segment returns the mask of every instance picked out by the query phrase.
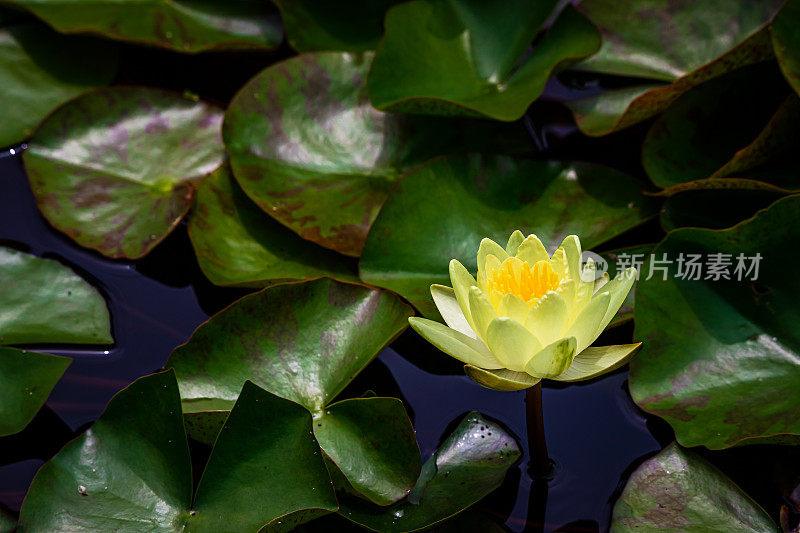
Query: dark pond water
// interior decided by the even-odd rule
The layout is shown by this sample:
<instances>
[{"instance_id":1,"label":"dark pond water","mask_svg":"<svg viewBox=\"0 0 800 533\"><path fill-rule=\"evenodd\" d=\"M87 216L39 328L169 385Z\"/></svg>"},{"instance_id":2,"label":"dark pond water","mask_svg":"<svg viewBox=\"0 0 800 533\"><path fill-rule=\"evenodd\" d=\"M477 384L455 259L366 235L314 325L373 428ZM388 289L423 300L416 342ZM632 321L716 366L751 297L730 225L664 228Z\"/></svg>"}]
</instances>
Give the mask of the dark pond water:
<instances>
[{"instance_id":1,"label":"dark pond water","mask_svg":"<svg viewBox=\"0 0 800 533\"><path fill-rule=\"evenodd\" d=\"M116 345L105 351L87 347L33 347L43 351L71 356L74 361L33 423L21 434L0 439L0 505L16 513L38 467L99 416L110 397L137 378L161 368L173 348L186 341L199 324L247 291L216 288L206 281L199 269L183 226L146 258L137 262L112 261L79 247L53 229L38 214L17 150L0 152L0 242L40 256L55 258L75 269L102 291L110 308ZM524 462L509 471L505 484L475 507L512 531L563 531L590 532L607 530L614 501L633 468L673 439L670 429L637 409L627 391L627 372L622 370L589 383L566 386L546 382L543 393L546 433L551 454L558 467L549 483L528 478ZM459 365L408 332L380 355L342 394L356 397L369 389L402 398L411 412L423 456L427 458L463 414L475 409L504 423L525 446L524 393L489 392L464 377ZM781 499L757 446L710 455L750 492L775 516ZM557 118L541 129L532 118L538 114L536 103L527 121L539 147L555 158L586 154L586 158L605 163L616 157L617 166L638 174L637 161L619 164L618 150L609 150L608 141L579 138L569 143L554 143L572 131ZM660 239L661 230L655 222L624 237L620 243L647 242ZM632 331L629 323L605 334L608 343L629 342ZM199 444L192 449L201 457L204 450Z\"/></svg>"}]
</instances>

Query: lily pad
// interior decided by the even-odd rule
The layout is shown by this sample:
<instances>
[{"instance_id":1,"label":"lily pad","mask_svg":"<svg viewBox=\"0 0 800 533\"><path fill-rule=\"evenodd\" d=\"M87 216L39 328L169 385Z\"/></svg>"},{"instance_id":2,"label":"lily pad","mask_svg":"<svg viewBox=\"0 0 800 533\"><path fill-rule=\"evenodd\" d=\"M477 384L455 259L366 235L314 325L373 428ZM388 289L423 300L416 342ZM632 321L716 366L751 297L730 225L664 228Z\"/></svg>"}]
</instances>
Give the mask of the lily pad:
<instances>
[{"instance_id":1,"label":"lily pad","mask_svg":"<svg viewBox=\"0 0 800 533\"><path fill-rule=\"evenodd\" d=\"M402 401L394 398L371 397L345 400L330 405L321 416L315 418L314 432L322 447L330 458L347 477L351 484L361 489L362 493L372 501L381 505L389 505L406 496L416 482L421 466L421 457L413 430L398 432L396 428L412 428Z\"/></svg>"},{"instance_id":2,"label":"lily pad","mask_svg":"<svg viewBox=\"0 0 800 533\"><path fill-rule=\"evenodd\" d=\"M604 44L598 53L574 67L602 74L639 78L642 82L636 86L613 90L568 103L580 128L587 135L605 135L649 118L663 111L682 94L691 88L739 67L771 59L772 48L766 27L784 0L769 0L761 2L742 2L738 0L717 0L698 2L678 2L654 0L626 0L619 2L604 0L585 0L579 8L601 30Z\"/></svg>"},{"instance_id":3,"label":"lily pad","mask_svg":"<svg viewBox=\"0 0 800 533\"><path fill-rule=\"evenodd\" d=\"M737 177L745 177L741 164L719 172L740 150L753 142L757 132L762 131L786 98L788 90L777 67L772 63L761 63L719 77L689 91L676 100L648 131L642 150L642 164L653 182L663 188L694 180L721 176L735 172ZM786 128L794 127L797 123L790 124L781 118L780 123L786 123Z\"/></svg>"},{"instance_id":4,"label":"lily pad","mask_svg":"<svg viewBox=\"0 0 800 533\"><path fill-rule=\"evenodd\" d=\"M477 268L477 250L482 237L503 241L515 230L536 234L554 250L568 234L578 234L587 250L655 216L657 202L641 195L638 182L631 177L606 167L590 164L534 161L504 157L468 155L436 159L408 174L399 184L382 209L368 237L360 265L360 275L365 282L391 289L411 301L425 316L436 318L438 314L430 294L430 284L450 285L448 267L451 258L457 259L474 273Z\"/></svg>"},{"instance_id":5,"label":"lily pad","mask_svg":"<svg viewBox=\"0 0 800 533\"><path fill-rule=\"evenodd\" d=\"M0 344L67 343L90 344L109 344L113 342L109 313L104 300L98 291L69 268L52 259L44 259L5 247L0 246Z\"/></svg>"},{"instance_id":6,"label":"lily pad","mask_svg":"<svg viewBox=\"0 0 800 533\"><path fill-rule=\"evenodd\" d=\"M800 93L800 36L796 31L798 23L800 23L800 0L787 0L771 26L771 34L775 55L782 70L787 80L797 93Z\"/></svg>"},{"instance_id":7,"label":"lily pad","mask_svg":"<svg viewBox=\"0 0 800 533\"><path fill-rule=\"evenodd\" d=\"M652 251L654 245L639 245L631 247L601 253L600 255L607 263L607 269L606 271L611 279L627 267L632 266L636 267L639 272L639 276L647 277L648 272L643 272L642 267L645 261ZM636 286L638 283L638 278L632 288L627 294L622 304L607 327L613 327L624 323L634 318L634 313Z\"/></svg>"},{"instance_id":8,"label":"lily pad","mask_svg":"<svg viewBox=\"0 0 800 533\"><path fill-rule=\"evenodd\" d=\"M0 437L17 433L28 425L45 402L53 388L71 362L69 358L20 350L14 348L0 347ZM2 520L0 520L0 530L2 530Z\"/></svg>"},{"instance_id":9,"label":"lily pad","mask_svg":"<svg viewBox=\"0 0 800 533\"><path fill-rule=\"evenodd\" d=\"M431 114L483 116L506 121L518 120L542 91L550 75L596 52L600 47L600 36L596 28L568 4L528 55L528 49L550 15L557 2L550 0L535 2L524 0L507 0L501 3L489 3L472 0L415 0L397 6L386 14L386 34L377 49L368 80L371 102L377 108L389 111Z\"/></svg>"},{"instance_id":10,"label":"lily pad","mask_svg":"<svg viewBox=\"0 0 800 533\"><path fill-rule=\"evenodd\" d=\"M356 375L389 343L406 328L411 309L397 297L385 291L323 278L311 281L276 285L243 298L197 329L188 343L174 350L166 365L175 369L181 388L184 413L219 411L226 404L231 405L243 383L250 380L277 395L301 404L318 418L314 428L324 449L358 491L380 504L392 503L409 492L419 472L419 453L410 421L401 406L391 400L374 398L329 405ZM362 452L369 449L370 462L365 462ZM362 424L374 426L376 434L371 434Z\"/></svg>"},{"instance_id":11,"label":"lily pad","mask_svg":"<svg viewBox=\"0 0 800 533\"><path fill-rule=\"evenodd\" d=\"M347 281L357 281L356 267L352 260L303 239L267 215L248 198L233 178L227 165L223 165L198 186L195 208L189 217L188 232L200 266L206 276L216 285L234 285L260 287L274 282L326 276Z\"/></svg>"},{"instance_id":12,"label":"lily pad","mask_svg":"<svg viewBox=\"0 0 800 533\"><path fill-rule=\"evenodd\" d=\"M464 510L490 493L500 486L508 469L521 456L521 451L515 439L498 424L475 412L469 413L426 463L414 489L405 499L388 508L377 507L347 494L339 493L340 507L339 513L347 519L375 531L390 532L400 532L415 531L444 520Z\"/></svg>"},{"instance_id":13,"label":"lily pad","mask_svg":"<svg viewBox=\"0 0 800 533\"><path fill-rule=\"evenodd\" d=\"M3 117L0 121L0 147L16 144L29 137L39 122L58 106L85 91L109 83L116 74L118 62L118 52L115 46L106 44L100 45L96 39L62 36L43 25L0 20L0 84L3 88L0 98L0 106L3 110Z\"/></svg>"},{"instance_id":14,"label":"lily pad","mask_svg":"<svg viewBox=\"0 0 800 533\"><path fill-rule=\"evenodd\" d=\"M10 515L0 508L0 533L14 533L16 526L16 520Z\"/></svg>"},{"instance_id":15,"label":"lily pad","mask_svg":"<svg viewBox=\"0 0 800 533\"><path fill-rule=\"evenodd\" d=\"M722 472L698 455L673 443L657 455L646 461L633 472L614 508L611 527L612 533L669 531L696 532L719 531L732 532L776 532L778 528L767 513Z\"/></svg>"},{"instance_id":16,"label":"lily pad","mask_svg":"<svg viewBox=\"0 0 800 533\"><path fill-rule=\"evenodd\" d=\"M268 2L256 0L227 0L223 2L208 0L96 0L89 1L61 0L10 0L15 4L28 10L62 33L88 33L119 40L167 48L181 52L198 52L212 50L273 49L281 44L283 33L278 15Z\"/></svg>"},{"instance_id":17,"label":"lily pad","mask_svg":"<svg viewBox=\"0 0 800 533\"><path fill-rule=\"evenodd\" d=\"M244 86L231 102L225 118L224 135L234 175L245 192L259 207L304 238L348 255L360 256L368 229L399 176L413 167L437 155L468 150L517 152L531 147L530 138L520 125L497 125L481 121L410 117L383 113L371 107L364 82L372 54L314 53L296 57L268 67Z\"/></svg>"},{"instance_id":18,"label":"lily pad","mask_svg":"<svg viewBox=\"0 0 800 533\"><path fill-rule=\"evenodd\" d=\"M139 258L156 246L180 221L188 210L193 199L195 183L219 167L225 158L220 132L222 111L212 106L161 90L130 87L115 87L92 91L64 105L41 124L23 158L39 208L50 223L80 244L114 258Z\"/></svg>"},{"instance_id":19,"label":"lily pad","mask_svg":"<svg viewBox=\"0 0 800 533\"><path fill-rule=\"evenodd\" d=\"M642 350L630 364L630 390L634 400L644 410L662 417L674 428L678 442L685 446L703 445L712 449L726 448L741 443L757 443L765 437L800 434L800 401L795 384L800 380L800 339L797 328L800 288L793 270L800 258L795 247L789 244L799 237L795 221L800 205L800 195L778 201L749 220L726 230L682 229L673 231L654 250L654 257L671 260L666 281L661 274L638 284L635 318L635 338L644 342ZM700 263L714 261L710 254L731 254L715 256L719 265L731 262L726 269L730 279L721 279L705 266L700 274L701 280L693 280L688 265L689 254L701 254ZM677 277L680 254L684 257L683 279ZM760 254L757 277L752 269L756 254Z\"/></svg>"},{"instance_id":20,"label":"lily pad","mask_svg":"<svg viewBox=\"0 0 800 533\"><path fill-rule=\"evenodd\" d=\"M19 531L103 531L123 529L170 532L255 531L272 520L293 511L309 508L336 509L335 495L317 445L311 435L311 417L302 407L268 393L251 384L245 386L212 452L192 506L191 462L180 413L180 400L174 373L166 372L142 378L116 395L98 420L84 435L69 443L38 471L21 510Z\"/></svg>"},{"instance_id":21,"label":"lily pad","mask_svg":"<svg viewBox=\"0 0 800 533\"><path fill-rule=\"evenodd\" d=\"M299 52L324 51L336 51L359 52L374 50L383 32L384 15L389 8L403 1L401 0L360 0L343 3L323 2L312 0L273 0L280 10L290 45Z\"/></svg>"},{"instance_id":22,"label":"lily pad","mask_svg":"<svg viewBox=\"0 0 800 533\"><path fill-rule=\"evenodd\" d=\"M665 200L660 216L661 226L667 231L683 227L697 227L715 229L727 228L755 215L759 211L765 208L787 194L781 192L765 190L725 189L716 190L688 190L671 196Z\"/></svg>"}]
</instances>

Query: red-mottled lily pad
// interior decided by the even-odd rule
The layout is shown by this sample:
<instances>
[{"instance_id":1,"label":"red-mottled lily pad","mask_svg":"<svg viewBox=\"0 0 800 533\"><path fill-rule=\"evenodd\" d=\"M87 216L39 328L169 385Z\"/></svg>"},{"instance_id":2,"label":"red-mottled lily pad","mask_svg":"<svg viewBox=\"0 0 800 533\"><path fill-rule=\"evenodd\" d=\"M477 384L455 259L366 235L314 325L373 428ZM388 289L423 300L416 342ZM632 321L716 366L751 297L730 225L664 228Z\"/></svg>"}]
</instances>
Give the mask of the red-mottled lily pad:
<instances>
[{"instance_id":1,"label":"red-mottled lily pad","mask_svg":"<svg viewBox=\"0 0 800 533\"><path fill-rule=\"evenodd\" d=\"M234 180L226 164L203 181L198 188L195 206L189 218L188 231L200 266L204 273L214 284L260 287L276 282L326 276L347 281L357 281L356 266L354 260L305 240L266 214L251 201Z\"/></svg>"},{"instance_id":2,"label":"red-mottled lily pad","mask_svg":"<svg viewBox=\"0 0 800 533\"><path fill-rule=\"evenodd\" d=\"M257 0L228 0L221 2L210 0L92 0L11 0L11 2L30 11L62 33L88 33L119 40L167 48L181 52L197 52L211 50L271 49L280 46L283 33L278 14L268 2Z\"/></svg>"},{"instance_id":3,"label":"red-mottled lily pad","mask_svg":"<svg viewBox=\"0 0 800 533\"><path fill-rule=\"evenodd\" d=\"M109 313L104 300L98 291L69 268L54 260L40 258L15 250L0 246L0 344L68 343L73 344L109 344L113 342Z\"/></svg>"},{"instance_id":4,"label":"red-mottled lily pad","mask_svg":"<svg viewBox=\"0 0 800 533\"><path fill-rule=\"evenodd\" d=\"M243 87L233 100L225 116L224 135L234 175L245 192L259 207L304 238L345 254L358 256L362 250L367 231L399 176L433 156L467 150L518 152L531 146L530 139L519 125L497 125L483 121L410 117L383 113L371 108L364 83L371 58L371 54L314 53L302 55L268 67Z\"/></svg>"},{"instance_id":5,"label":"red-mottled lily pad","mask_svg":"<svg viewBox=\"0 0 800 533\"><path fill-rule=\"evenodd\" d=\"M638 282L634 337L644 343L642 350L630 364L630 390L634 400L643 409L664 418L675 429L677 440L684 446L703 445L712 449L726 448L741 443L755 443L774 435L800 435L800 396L796 385L800 380L800 338L798 334L800 287L795 271L800 255L793 244L800 236L795 222L800 206L800 195L780 200L751 219L729 229L713 230L688 228L673 231L654 250L654 257L671 260L666 281L662 275ZM695 254L694 262L704 265L699 278L688 262ZM761 254L757 274L752 270L757 254ZM728 280L715 272L727 272ZM719 265L715 271L710 268L709 263Z\"/></svg>"},{"instance_id":6,"label":"red-mottled lily pad","mask_svg":"<svg viewBox=\"0 0 800 533\"><path fill-rule=\"evenodd\" d=\"M402 532L415 531L445 520L467 508L499 487L505 477L506 471L522 454L515 439L500 425L476 412L469 413L425 464L413 490L405 499L390 507L378 507L345 493L339 493L340 508L339 513L346 518L375 531L390 532Z\"/></svg>"},{"instance_id":7,"label":"red-mottled lily pad","mask_svg":"<svg viewBox=\"0 0 800 533\"><path fill-rule=\"evenodd\" d=\"M537 234L552 252L568 234L577 234L585 249L589 249L655 216L658 203L641 195L639 184L634 178L606 167L591 164L535 161L503 157L469 155L436 159L408 174L399 184L382 209L368 237L360 265L361 276L366 282L391 289L407 298L426 316L438 316L430 294L431 283L450 285L448 267L451 259L456 258L474 273L477 268L477 249L482 238L487 237L504 243L514 230Z\"/></svg>"},{"instance_id":8,"label":"red-mottled lily pad","mask_svg":"<svg viewBox=\"0 0 800 533\"><path fill-rule=\"evenodd\" d=\"M220 132L223 111L209 105L161 90L127 87L94 90L64 105L39 126L23 158L39 208L50 223L80 244L115 258L137 258L146 254L172 230L187 212L193 199L195 184L222 164L224 155Z\"/></svg>"},{"instance_id":9,"label":"red-mottled lily pad","mask_svg":"<svg viewBox=\"0 0 800 533\"><path fill-rule=\"evenodd\" d=\"M97 422L79 438L69 443L39 470L21 509L19 531L63 531L84 532L146 529L168 532L256 531L263 526L291 512L311 508L333 510L337 507L332 485L316 442L311 433L311 417L301 406L270 394L250 383L246 385L215 445L194 499L192 495L191 463L180 411L180 399L174 373L166 372L142 378L115 396Z\"/></svg>"},{"instance_id":10,"label":"red-mottled lily pad","mask_svg":"<svg viewBox=\"0 0 800 533\"><path fill-rule=\"evenodd\" d=\"M383 21L386 10L404 0L352 0L348 2L322 2L315 0L273 0L280 10L287 35L287 39L293 48L299 52L324 51L336 51L359 52L374 50L383 32Z\"/></svg>"},{"instance_id":11,"label":"red-mottled lily pad","mask_svg":"<svg viewBox=\"0 0 800 533\"><path fill-rule=\"evenodd\" d=\"M27 426L47 399L52 389L71 362L69 358L4 347L0 347L0 436L10 435L19 432Z\"/></svg>"},{"instance_id":12,"label":"red-mottled lily pad","mask_svg":"<svg viewBox=\"0 0 800 533\"><path fill-rule=\"evenodd\" d=\"M407 494L419 474L420 459L410 420L401 405L389 400L374 398L330 405L333 400L360 371L390 342L406 328L411 308L390 292L323 278L313 281L275 285L240 300L200 327L186 344L176 349L166 365L174 368L180 384L184 413L217 413L232 404L244 381L250 380L277 395L299 403L320 419L313 426L323 448L359 492L379 504L391 503ZM369 462L365 461L364 450L369 450Z\"/></svg>"},{"instance_id":13,"label":"red-mottled lily pad","mask_svg":"<svg viewBox=\"0 0 800 533\"><path fill-rule=\"evenodd\" d=\"M16 526L16 520L9 514L0 507L0 533L14 533Z\"/></svg>"},{"instance_id":14,"label":"red-mottled lily pad","mask_svg":"<svg viewBox=\"0 0 800 533\"><path fill-rule=\"evenodd\" d=\"M666 199L662 208L660 218L661 226L667 231L682 227L696 227L716 229L722 229L727 228L755 215L759 211L787 195L781 192L767 190L725 189L715 190L691 190L680 192Z\"/></svg>"},{"instance_id":15,"label":"red-mottled lily pad","mask_svg":"<svg viewBox=\"0 0 800 533\"><path fill-rule=\"evenodd\" d=\"M685 93L673 103L649 130L642 149L642 163L651 180L659 187L665 188L690 181L733 174L740 178L749 178L747 161L760 156L762 164L775 164L773 157L794 149L789 140L797 124L793 106L781 107L790 91L774 63L762 63L737 70L712 80ZM780 107L787 116L771 120ZM744 151L749 147L746 153L736 154L740 149ZM760 140L755 137L763 130ZM769 182L773 176L765 176Z\"/></svg>"},{"instance_id":16,"label":"red-mottled lily pad","mask_svg":"<svg viewBox=\"0 0 800 533\"><path fill-rule=\"evenodd\" d=\"M742 2L738 0L719 0L696 2L649 0L586 0L580 4L580 10L601 29L604 44L598 53L575 67L602 74L640 78L642 83L632 87L614 90L568 103L581 130L590 135L602 135L624 128L660 113L688 89L742 66L770 59L773 52L766 27L784 0L768 0L760 2Z\"/></svg>"},{"instance_id":17,"label":"red-mottled lily pad","mask_svg":"<svg viewBox=\"0 0 800 533\"><path fill-rule=\"evenodd\" d=\"M696 454L673 443L657 455L646 461L633 472L614 508L611 527L612 532L689 531L717 531L749 533L754 532L774 532L779 529L766 512L721 471Z\"/></svg>"},{"instance_id":18,"label":"red-mottled lily pad","mask_svg":"<svg viewBox=\"0 0 800 533\"><path fill-rule=\"evenodd\" d=\"M62 36L43 25L0 20L0 85L3 89L0 93L0 107L3 111L0 120L0 147L15 144L29 137L38 123L59 105L87 90L109 83L117 71L118 55L116 47L89 38Z\"/></svg>"},{"instance_id":19,"label":"red-mottled lily pad","mask_svg":"<svg viewBox=\"0 0 800 533\"><path fill-rule=\"evenodd\" d=\"M600 47L600 35L595 27L568 5L529 53L529 48L556 5L555 1L506 0L492 3L470 0L416 0L396 6L386 14L386 34L377 49L368 80L371 101L375 107L388 111L430 114L481 116L508 121L519 119L542 91L550 74L596 52Z\"/></svg>"}]
</instances>

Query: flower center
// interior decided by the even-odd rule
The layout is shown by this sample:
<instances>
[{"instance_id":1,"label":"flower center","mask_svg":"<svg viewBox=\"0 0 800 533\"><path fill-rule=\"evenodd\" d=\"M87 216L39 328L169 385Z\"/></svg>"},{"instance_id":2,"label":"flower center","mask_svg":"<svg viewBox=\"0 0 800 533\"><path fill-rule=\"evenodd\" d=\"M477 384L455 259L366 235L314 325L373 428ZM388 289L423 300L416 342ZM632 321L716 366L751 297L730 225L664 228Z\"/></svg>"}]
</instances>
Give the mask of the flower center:
<instances>
[{"instance_id":1,"label":"flower center","mask_svg":"<svg viewBox=\"0 0 800 533\"><path fill-rule=\"evenodd\" d=\"M531 267L527 262L505 260L497 269L490 273L487 282L490 292L496 290L504 294L514 294L531 305L548 291L554 290L558 287L560 280L558 275L547 261L539 261Z\"/></svg>"}]
</instances>

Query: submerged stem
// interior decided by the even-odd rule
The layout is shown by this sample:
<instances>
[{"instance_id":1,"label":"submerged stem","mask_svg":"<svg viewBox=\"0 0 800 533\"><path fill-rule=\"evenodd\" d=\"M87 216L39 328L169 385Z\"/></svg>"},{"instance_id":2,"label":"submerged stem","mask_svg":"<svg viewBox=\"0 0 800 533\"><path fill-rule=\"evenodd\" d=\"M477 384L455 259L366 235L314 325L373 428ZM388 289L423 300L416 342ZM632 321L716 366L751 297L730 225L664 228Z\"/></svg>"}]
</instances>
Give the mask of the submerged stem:
<instances>
[{"instance_id":1,"label":"submerged stem","mask_svg":"<svg viewBox=\"0 0 800 533\"><path fill-rule=\"evenodd\" d=\"M550 474L552 469L552 464L549 458L546 441L543 421L542 394L541 381L534 386L527 389L526 394L526 416L527 434L529 458L529 472L532 477L544 477Z\"/></svg>"}]
</instances>

